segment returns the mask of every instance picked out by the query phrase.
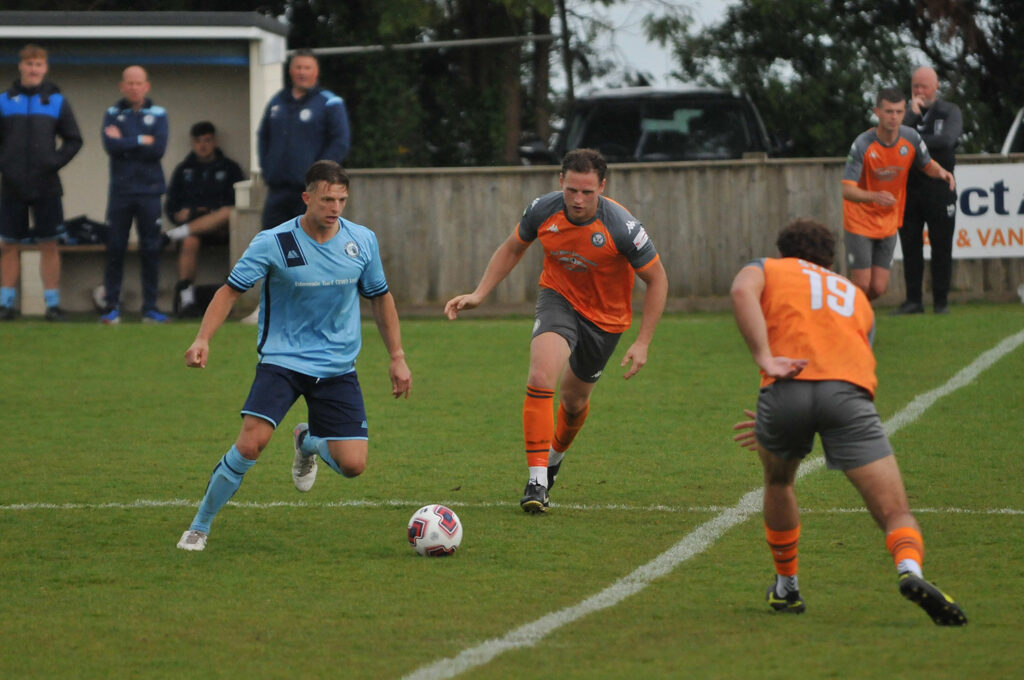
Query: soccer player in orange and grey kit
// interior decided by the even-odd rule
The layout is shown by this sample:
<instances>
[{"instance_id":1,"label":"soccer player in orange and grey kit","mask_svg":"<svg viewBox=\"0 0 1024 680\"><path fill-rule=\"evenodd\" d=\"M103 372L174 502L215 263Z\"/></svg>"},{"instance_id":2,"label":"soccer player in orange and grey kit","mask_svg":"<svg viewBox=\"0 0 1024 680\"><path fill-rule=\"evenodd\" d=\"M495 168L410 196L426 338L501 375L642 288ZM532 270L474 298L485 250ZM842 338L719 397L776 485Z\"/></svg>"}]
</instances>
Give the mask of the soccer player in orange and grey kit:
<instances>
[{"instance_id":1,"label":"soccer player in orange and grey kit","mask_svg":"<svg viewBox=\"0 0 1024 680\"><path fill-rule=\"evenodd\" d=\"M665 305L669 283L662 263L642 224L619 204L602 195L606 185L607 163L597 151L579 148L565 155L559 179L561 190L538 197L529 204L515 230L496 250L474 292L457 296L446 302L445 315L455 320L462 311L476 308L499 282L509 274L532 243L539 238L545 253L530 350L530 365L522 417L529 478L520 506L528 513L545 513L549 506L549 491L561 466L563 456L588 416L590 395L622 333L630 327L632 316L631 296L636 276L646 284L641 325L636 339L627 350L620 366L631 365L624 377L628 380L646 364L649 346ZM553 399L556 388L560 388L558 412L553 422Z\"/></svg>"},{"instance_id":2,"label":"soccer player in orange and grey kit","mask_svg":"<svg viewBox=\"0 0 1024 680\"><path fill-rule=\"evenodd\" d=\"M968 622L960 606L921 575L924 550L920 529L911 512L897 463L873 402L877 382L872 344L875 316L866 295L849 280L831 271L835 238L820 222L802 218L783 228L776 241L781 257L759 259L742 268L733 281L731 292L736 323L763 375L756 413L746 412L753 420L738 423L736 441L758 452L763 466L765 484L763 506L766 536L775 564L777 577L767 592L768 605L778 612L801 613L806 609L797 582L797 547L801 526L794 485L798 465L811 450L815 433L820 436L828 468L842 470L863 498L870 513L885 535L885 541L897 568L901 595L921 606L938 625L963 625Z\"/></svg>"},{"instance_id":3,"label":"soccer player in orange and grey kit","mask_svg":"<svg viewBox=\"0 0 1024 680\"><path fill-rule=\"evenodd\" d=\"M842 190L845 237L850 279L872 299L882 295L887 289L898 231L903 221L909 170L914 165L928 176L946 182L951 191L956 187L953 175L931 158L924 142L916 130L902 125L906 107L904 96L898 88L885 88L878 93L874 111L879 121L877 125L858 136L851 147L842 179Z\"/></svg>"}]
</instances>

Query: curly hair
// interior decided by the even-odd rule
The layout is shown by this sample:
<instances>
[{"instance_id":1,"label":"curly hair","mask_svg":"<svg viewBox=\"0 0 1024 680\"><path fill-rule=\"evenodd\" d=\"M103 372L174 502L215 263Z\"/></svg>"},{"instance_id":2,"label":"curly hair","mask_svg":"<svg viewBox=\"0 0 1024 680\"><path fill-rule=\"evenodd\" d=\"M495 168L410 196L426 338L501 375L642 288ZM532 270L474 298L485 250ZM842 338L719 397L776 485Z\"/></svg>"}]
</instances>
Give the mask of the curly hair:
<instances>
[{"instance_id":1,"label":"curly hair","mask_svg":"<svg viewBox=\"0 0 1024 680\"><path fill-rule=\"evenodd\" d=\"M776 245L782 257L796 257L826 267L830 268L834 260L835 237L831 231L820 221L808 218L799 218L785 226L780 232L776 241Z\"/></svg>"}]
</instances>

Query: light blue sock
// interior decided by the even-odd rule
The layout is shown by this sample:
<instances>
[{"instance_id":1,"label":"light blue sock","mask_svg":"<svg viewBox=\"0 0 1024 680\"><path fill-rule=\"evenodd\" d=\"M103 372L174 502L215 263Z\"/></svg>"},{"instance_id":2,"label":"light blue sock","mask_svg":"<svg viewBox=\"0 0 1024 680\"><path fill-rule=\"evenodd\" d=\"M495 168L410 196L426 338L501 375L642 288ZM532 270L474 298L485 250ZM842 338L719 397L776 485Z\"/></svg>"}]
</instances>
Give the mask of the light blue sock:
<instances>
[{"instance_id":1,"label":"light blue sock","mask_svg":"<svg viewBox=\"0 0 1024 680\"><path fill-rule=\"evenodd\" d=\"M59 289L48 289L44 291L44 298L46 307L55 307L59 306L60 298L60 293Z\"/></svg>"},{"instance_id":2,"label":"light blue sock","mask_svg":"<svg viewBox=\"0 0 1024 680\"><path fill-rule=\"evenodd\" d=\"M216 514L238 489L247 470L255 464L256 460L249 460L243 457L234 445L219 461L212 474L203 499L189 530L197 530L208 534L210 530L210 524Z\"/></svg>"},{"instance_id":3,"label":"light blue sock","mask_svg":"<svg viewBox=\"0 0 1024 680\"><path fill-rule=\"evenodd\" d=\"M16 297L17 289L14 287L0 287L0 306L11 308L13 308Z\"/></svg>"},{"instance_id":4,"label":"light blue sock","mask_svg":"<svg viewBox=\"0 0 1024 680\"><path fill-rule=\"evenodd\" d=\"M303 453L315 453L317 455L337 473L344 475L339 465L330 455L328 449L328 440L324 438L314 436L307 434L300 447Z\"/></svg>"}]
</instances>

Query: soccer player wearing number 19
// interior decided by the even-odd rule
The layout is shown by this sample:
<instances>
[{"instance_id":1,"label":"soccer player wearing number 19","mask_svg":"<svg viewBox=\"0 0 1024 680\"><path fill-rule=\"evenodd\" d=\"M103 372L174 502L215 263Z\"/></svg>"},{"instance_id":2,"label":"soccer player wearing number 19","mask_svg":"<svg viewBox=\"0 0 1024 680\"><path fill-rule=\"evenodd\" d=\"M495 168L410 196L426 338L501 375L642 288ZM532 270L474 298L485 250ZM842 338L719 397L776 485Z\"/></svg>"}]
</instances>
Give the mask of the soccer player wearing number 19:
<instances>
[{"instance_id":1,"label":"soccer player wearing number 19","mask_svg":"<svg viewBox=\"0 0 1024 680\"><path fill-rule=\"evenodd\" d=\"M803 218L783 228L776 243L782 258L764 258L746 265L735 277L731 291L736 323L763 375L756 413L746 412L753 419L735 424L737 442L760 454L765 483L763 508L766 536L775 564L776 578L767 591L767 602L776 612L801 613L806 609L797 582L797 545L801 528L794 483L799 462L811 451L815 433L821 437L827 468L841 470L860 493L870 513L886 536L885 542L898 570L900 594L922 607L938 625L966 625L966 616L956 603L921 575L924 550L920 527L911 513L899 469L872 399L877 383L873 350L874 314L866 295L849 280L831 271L835 238L821 223Z\"/></svg>"}]
</instances>

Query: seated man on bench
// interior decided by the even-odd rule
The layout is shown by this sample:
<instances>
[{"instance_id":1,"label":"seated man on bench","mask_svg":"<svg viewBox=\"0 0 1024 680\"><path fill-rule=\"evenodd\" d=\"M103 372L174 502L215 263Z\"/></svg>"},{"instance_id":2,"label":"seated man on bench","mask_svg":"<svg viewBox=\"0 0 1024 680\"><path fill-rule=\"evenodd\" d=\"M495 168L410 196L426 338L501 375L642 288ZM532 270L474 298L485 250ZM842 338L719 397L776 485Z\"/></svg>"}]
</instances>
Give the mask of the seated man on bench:
<instances>
[{"instance_id":1,"label":"seated man on bench","mask_svg":"<svg viewBox=\"0 0 1024 680\"><path fill-rule=\"evenodd\" d=\"M190 131L192 151L174 170L167 195L166 212L176 226L165 233L168 240L180 244L177 265L178 282L175 288L174 311L180 318L201 317L204 311L196 302L194 283L197 269L198 254L202 244L224 244L228 243L230 214L235 202L233 185L244 178L238 164L224 155L217 145L215 126L206 120L193 125Z\"/></svg>"}]
</instances>

